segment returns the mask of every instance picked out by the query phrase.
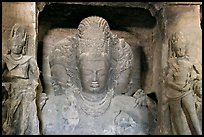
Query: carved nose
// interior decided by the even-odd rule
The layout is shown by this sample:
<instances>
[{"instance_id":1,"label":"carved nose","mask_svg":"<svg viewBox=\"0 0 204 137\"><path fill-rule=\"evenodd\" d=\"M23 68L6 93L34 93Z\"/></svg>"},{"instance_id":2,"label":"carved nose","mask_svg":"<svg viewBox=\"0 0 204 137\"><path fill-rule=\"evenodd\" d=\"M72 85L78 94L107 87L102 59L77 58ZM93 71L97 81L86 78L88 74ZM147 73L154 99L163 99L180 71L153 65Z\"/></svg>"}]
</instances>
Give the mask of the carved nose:
<instances>
[{"instance_id":1,"label":"carved nose","mask_svg":"<svg viewBox=\"0 0 204 137\"><path fill-rule=\"evenodd\" d=\"M91 83L91 87L96 87L94 88L99 87L99 85L97 73L95 70L93 73L93 81Z\"/></svg>"},{"instance_id":2,"label":"carved nose","mask_svg":"<svg viewBox=\"0 0 204 137\"><path fill-rule=\"evenodd\" d=\"M97 80L97 72L95 70L93 73L93 82L91 83L95 82L93 83L98 83Z\"/></svg>"}]
</instances>

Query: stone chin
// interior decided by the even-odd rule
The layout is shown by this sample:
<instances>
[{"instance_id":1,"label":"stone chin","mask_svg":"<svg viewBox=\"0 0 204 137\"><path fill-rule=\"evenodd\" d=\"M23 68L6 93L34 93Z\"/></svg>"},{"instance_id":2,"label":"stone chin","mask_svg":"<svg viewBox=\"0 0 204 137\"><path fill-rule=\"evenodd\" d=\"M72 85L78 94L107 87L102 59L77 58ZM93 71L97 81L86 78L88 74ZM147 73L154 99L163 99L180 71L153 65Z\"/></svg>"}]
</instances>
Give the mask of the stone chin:
<instances>
[{"instance_id":1,"label":"stone chin","mask_svg":"<svg viewBox=\"0 0 204 137\"><path fill-rule=\"evenodd\" d=\"M90 87L89 91L92 93L100 93L101 89L100 91L100 87Z\"/></svg>"}]
</instances>

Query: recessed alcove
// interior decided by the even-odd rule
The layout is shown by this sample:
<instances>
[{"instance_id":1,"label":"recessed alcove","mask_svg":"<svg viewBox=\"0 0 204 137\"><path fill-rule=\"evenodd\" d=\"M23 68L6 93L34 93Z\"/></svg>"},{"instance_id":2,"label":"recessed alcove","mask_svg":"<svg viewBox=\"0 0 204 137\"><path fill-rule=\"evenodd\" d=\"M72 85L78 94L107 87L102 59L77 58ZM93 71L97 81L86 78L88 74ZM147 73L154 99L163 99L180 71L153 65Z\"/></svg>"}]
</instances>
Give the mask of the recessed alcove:
<instances>
[{"instance_id":1,"label":"recessed alcove","mask_svg":"<svg viewBox=\"0 0 204 137\"><path fill-rule=\"evenodd\" d=\"M2 134L6 135L27 134L31 135L40 134L44 135L51 134L142 134L152 135L201 134L202 124L202 60L201 56L202 48L202 2L2 2L2 38ZM79 25L82 20L88 17L86 24L93 26L97 23L103 24L105 20L89 16L99 16L105 19L108 23L113 34L118 36L109 44L116 47L111 53L110 58L97 58L99 54L91 54L101 51L101 30L96 27L91 27L85 31L85 39L73 41L68 38L77 34ZM173 38L174 34L183 34L184 42L180 46L186 45L186 53L185 58L180 56L174 57L178 54L172 46ZM18 23L21 27L25 29L25 39L17 39L22 35L22 31L12 31ZM85 59L81 52L77 58L83 59L76 62L75 48L85 53ZM182 115L175 115L174 107L177 111L183 110ZM129 58L130 56L129 47L133 54L133 62ZM24 47L15 52L13 46ZM133 63L133 68L130 76L129 69L131 63ZM171 86L178 84L182 83L185 84L184 89L182 86ZM76 48L70 42L79 42ZM187 104L193 104L189 107L186 107L185 100L187 96ZM121 39L124 39L130 46L125 45ZM97 94L101 85L104 90L100 90L101 94ZM102 52L103 57L107 57L106 52ZM176 102L181 102L185 104L173 104ZM191 94L193 92L193 98L188 98ZM186 130L179 130L176 126ZM189 108L194 111L185 111ZM83 45L83 41L88 43ZM177 122L180 120L185 120L182 122ZM40 76L39 74L38 66L40 70ZM54 52L50 51L54 48Z\"/></svg>"},{"instance_id":2,"label":"recessed alcove","mask_svg":"<svg viewBox=\"0 0 204 137\"><path fill-rule=\"evenodd\" d=\"M138 88L142 88L143 82L145 78L146 72L148 71L148 67L147 58L142 48L151 45L152 41L152 33L157 23L156 18L152 16L150 11L144 8L139 8L115 6L108 6L86 5L71 4L53 3L45 6L43 10L39 13L38 20L38 61L39 67L42 72L44 92L48 92L51 90L49 85L50 81L50 70L48 61L49 59L49 54L55 43L69 36L73 36L75 34L80 21L89 16L99 16L105 19L109 24L111 30L113 34L115 34L120 38L124 38L126 42L130 45L134 56L134 66L132 78L133 84L131 94L137 90Z\"/></svg>"}]
</instances>

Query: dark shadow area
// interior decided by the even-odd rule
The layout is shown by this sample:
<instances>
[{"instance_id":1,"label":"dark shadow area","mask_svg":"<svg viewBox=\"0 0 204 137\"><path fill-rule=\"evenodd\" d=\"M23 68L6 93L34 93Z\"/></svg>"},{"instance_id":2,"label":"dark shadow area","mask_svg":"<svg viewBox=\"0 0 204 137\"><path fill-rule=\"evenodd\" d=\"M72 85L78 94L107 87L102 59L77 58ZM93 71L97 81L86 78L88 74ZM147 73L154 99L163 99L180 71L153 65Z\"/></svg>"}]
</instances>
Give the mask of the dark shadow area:
<instances>
[{"instance_id":1,"label":"dark shadow area","mask_svg":"<svg viewBox=\"0 0 204 137\"><path fill-rule=\"evenodd\" d=\"M55 4L46 5L43 11L40 13L39 18L39 26L41 22L46 22L51 24L53 28L77 28L81 20L89 16L100 16L107 20L112 30L125 30L126 27L132 27L149 28L153 28L156 24L156 18L151 15L150 11L143 8L118 7L99 6L81 5L73 5L65 4L53 3Z\"/></svg>"},{"instance_id":2,"label":"dark shadow area","mask_svg":"<svg viewBox=\"0 0 204 137\"><path fill-rule=\"evenodd\" d=\"M158 100L156 94L154 93L151 93L149 94L146 95L158 104Z\"/></svg>"},{"instance_id":3,"label":"dark shadow area","mask_svg":"<svg viewBox=\"0 0 204 137\"><path fill-rule=\"evenodd\" d=\"M38 65L40 72L40 77L39 75L40 80L41 84L40 82L41 86L40 84L41 88L45 86L45 85L42 74L43 59L43 55L42 57L43 53L43 43L42 42L38 42L38 46L37 59ZM43 89L39 89L43 91L41 92L44 92Z\"/></svg>"},{"instance_id":4,"label":"dark shadow area","mask_svg":"<svg viewBox=\"0 0 204 137\"><path fill-rule=\"evenodd\" d=\"M42 59L43 51L43 45L42 41L39 41L38 44L38 49L37 56L37 60L40 71L42 71L42 67L43 57Z\"/></svg>"},{"instance_id":5,"label":"dark shadow area","mask_svg":"<svg viewBox=\"0 0 204 137\"><path fill-rule=\"evenodd\" d=\"M149 68L146 55L145 54L142 47L140 48L140 52L141 58L140 56L141 68L141 72L140 70L141 74L141 88L144 89L145 85L145 80L147 76L147 73Z\"/></svg>"}]
</instances>

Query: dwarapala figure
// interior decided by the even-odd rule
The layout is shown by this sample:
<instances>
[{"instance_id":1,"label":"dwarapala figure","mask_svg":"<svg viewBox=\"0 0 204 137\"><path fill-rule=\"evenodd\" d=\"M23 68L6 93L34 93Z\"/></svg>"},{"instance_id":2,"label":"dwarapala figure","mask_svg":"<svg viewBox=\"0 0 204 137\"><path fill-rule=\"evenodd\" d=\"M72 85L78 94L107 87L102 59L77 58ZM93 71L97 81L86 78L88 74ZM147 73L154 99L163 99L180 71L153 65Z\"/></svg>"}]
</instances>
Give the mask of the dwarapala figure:
<instances>
[{"instance_id":1,"label":"dwarapala figure","mask_svg":"<svg viewBox=\"0 0 204 137\"><path fill-rule=\"evenodd\" d=\"M100 17L92 16L84 19L80 22L76 36L72 37L68 37L62 41L60 41L50 54L49 60L52 79L53 81L54 94L50 94L48 99L42 111L42 128L43 134L88 134L86 135L95 134L151 134L151 130L156 125L153 120L154 119L147 107L148 106L137 106L136 102L136 98L130 96L118 94L116 90L120 85L120 89L125 89L129 81L129 76L131 75L132 55L129 45L124 40L119 38L111 33L109 26L106 20Z\"/></svg>"},{"instance_id":2,"label":"dwarapala figure","mask_svg":"<svg viewBox=\"0 0 204 137\"><path fill-rule=\"evenodd\" d=\"M182 135L187 134L196 134L201 135L202 133L196 109L195 102L196 104L195 96L201 98L201 76L201 65L194 60L189 57L187 53L187 41L182 32L177 32L173 34L172 35L169 40L169 49L170 57L168 61L167 80L167 84L166 95L168 99L168 102L170 110L170 114L171 118L170 118L173 135L174 134Z\"/></svg>"},{"instance_id":3,"label":"dwarapala figure","mask_svg":"<svg viewBox=\"0 0 204 137\"><path fill-rule=\"evenodd\" d=\"M7 94L7 96L4 100L4 104L6 111L6 116L5 120L3 124L3 134L10 135L39 134L39 123L37 115L36 96L36 88L38 85L39 71L36 60L31 56L25 55L26 48L27 34L25 30L21 25L15 24L12 29L10 34L9 45L8 44L9 51L7 55L3 55L2 64L2 86Z\"/></svg>"}]
</instances>

